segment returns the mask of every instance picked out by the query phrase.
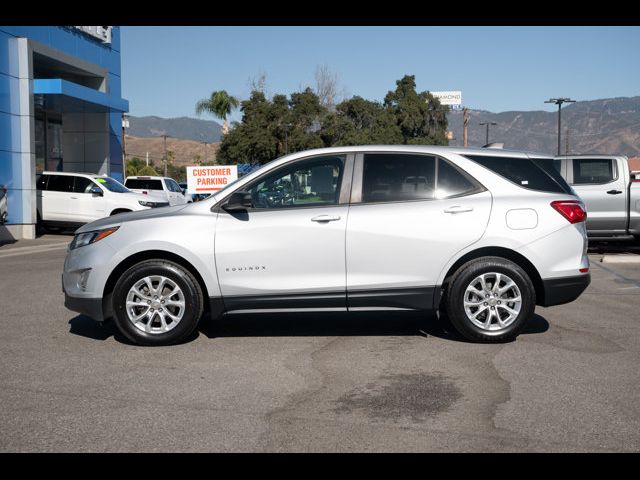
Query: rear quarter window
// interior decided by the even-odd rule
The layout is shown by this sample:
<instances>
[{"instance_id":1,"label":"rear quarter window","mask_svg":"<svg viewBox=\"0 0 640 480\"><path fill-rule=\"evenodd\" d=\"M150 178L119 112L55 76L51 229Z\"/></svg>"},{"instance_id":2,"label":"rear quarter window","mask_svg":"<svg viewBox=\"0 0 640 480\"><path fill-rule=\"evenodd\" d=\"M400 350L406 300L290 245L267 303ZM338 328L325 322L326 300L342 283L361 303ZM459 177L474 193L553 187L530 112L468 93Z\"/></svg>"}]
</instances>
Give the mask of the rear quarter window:
<instances>
[{"instance_id":1,"label":"rear quarter window","mask_svg":"<svg viewBox=\"0 0 640 480\"><path fill-rule=\"evenodd\" d=\"M476 155L469 155L465 157L478 163L513 183L525 189L554 193L574 194L571 188L561 176L555 167L552 158L546 159L538 159Z\"/></svg>"}]
</instances>

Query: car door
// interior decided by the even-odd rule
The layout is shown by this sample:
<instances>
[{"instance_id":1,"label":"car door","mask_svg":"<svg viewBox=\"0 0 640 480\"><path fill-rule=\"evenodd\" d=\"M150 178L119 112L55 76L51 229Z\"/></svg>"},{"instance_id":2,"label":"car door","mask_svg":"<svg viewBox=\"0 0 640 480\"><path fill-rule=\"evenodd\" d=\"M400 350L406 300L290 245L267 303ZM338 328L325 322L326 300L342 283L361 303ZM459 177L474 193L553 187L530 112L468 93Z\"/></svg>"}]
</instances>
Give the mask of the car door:
<instances>
[{"instance_id":1,"label":"car door","mask_svg":"<svg viewBox=\"0 0 640 480\"><path fill-rule=\"evenodd\" d=\"M69 205L73 191L73 176L69 175L62 175L52 174L47 176L46 189L42 189L41 212L42 220L46 221L69 222Z\"/></svg>"},{"instance_id":2,"label":"car door","mask_svg":"<svg viewBox=\"0 0 640 480\"><path fill-rule=\"evenodd\" d=\"M346 248L348 308L352 310L377 308L430 309L439 276L445 265L454 254L481 238L488 222L492 202L490 193L467 174L444 159L431 155L373 152L358 155L355 162L351 203L347 225Z\"/></svg>"},{"instance_id":3,"label":"car door","mask_svg":"<svg viewBox=\"0 0 640 480\"><path fill-rule=\"evenodd\" d=\"M584 201L588 212L586 224L590 234L598 234L625 233L627 219L627 187L623 173L619 170L615 159L594 157L584 158L571 158L567 166L570 172L569 182L577 193Z\"/></svg>"},{"instance_id":4,"label":"car door","mask_svg":"<svg viewBox=\"0 0 640 480\"><path fill-rule=\"evenodd\" d=\"M105 212L105 207L106 201L104 195L105 191L89 178L80 176L76 176L74 179L73 194L69 206L69 215L72 221L80 223L87 223L107 216L110 212ZM102 189L103 195L99 195L91 192L92 188ZM97 178L98 183L103 179Z\"/></svg>"},{"instance_id":5,"label":"car door","mask_svg":"<svg viewBox=\"0 0 640 480\"><path fill-rule=\"evenodd\" d=\"M263 309L320 308L345 310L345 234L353 156L336 154L306 158L286 164L266 173L243 188L252 197L252 207L241 213L229 213L219 207L215 236L215 258L220 287L227 310Z\"/></svg>"},{"instance_id":6,"label":"car door","mask_svg":"<svg viewBox=\"0 0 640 480\"><path fill-rule=\"evenodd\" d=\"M186 199L182 192L182 190L178 184L172 179L165 179L166 185L172 198L171 205L179 205L187 203Z\"/></svg>"}]
</instances>

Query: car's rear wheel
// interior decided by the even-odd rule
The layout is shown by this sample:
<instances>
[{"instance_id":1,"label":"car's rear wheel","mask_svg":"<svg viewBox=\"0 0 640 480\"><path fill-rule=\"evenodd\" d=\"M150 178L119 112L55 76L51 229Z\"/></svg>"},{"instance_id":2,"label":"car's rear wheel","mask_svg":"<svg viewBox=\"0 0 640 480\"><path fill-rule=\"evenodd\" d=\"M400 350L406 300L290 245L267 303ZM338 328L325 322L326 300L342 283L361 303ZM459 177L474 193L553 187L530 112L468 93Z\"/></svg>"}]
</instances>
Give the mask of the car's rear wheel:
<instances>
[{"instance_id":1,"label":"car's rear wheel","mask_svg":"<svg viewBox=\"0 0 640 480\"><path fill-rule=\"evenodd\" d=\"M452 277L447 293L445 304L449 319L458 332L469 340L494 343L509 341L515 338L533 315L535 308L535 291L532 281L524 270L512 261L499 257L482 257L462 265Z\"/></svg>"},{"instance_id":2,"label":"car's rear wheel","mask_svg":"<svg viewBox=\"0 0 640 480\"><path fill-rule=\"evenodd\" d=\"M162 260L148 260L137 264L127 270L116 283L113 296L113 308L116 325L122 334L134 343L144 345L166 345L178 343L188 337L196 328L203 311L203 294L199 284L192 274L181 266L173 262Z\"/></svg>"}]
</instances>

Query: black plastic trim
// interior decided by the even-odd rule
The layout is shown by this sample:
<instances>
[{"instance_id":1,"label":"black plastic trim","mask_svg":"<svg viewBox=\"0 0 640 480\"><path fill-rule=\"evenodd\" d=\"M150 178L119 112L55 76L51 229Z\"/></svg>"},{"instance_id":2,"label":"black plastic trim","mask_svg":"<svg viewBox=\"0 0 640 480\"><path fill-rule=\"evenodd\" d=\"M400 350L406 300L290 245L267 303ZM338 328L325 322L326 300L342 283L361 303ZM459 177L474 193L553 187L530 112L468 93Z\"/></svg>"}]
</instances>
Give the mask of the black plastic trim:
<instances>
[{"instance_id":1,"label":"black plastic trim","mask_svg":"<svg viewBox=\"0 0 640 480\"><path fill-rule=\"evenodd\" d=\"M348 308L358 308L377 307L398 308L414 310L433 310L433 300L436 287L431 286L429 287L408 287L354 291L347 292L347 302Z\"/></svg>"},{"instance_id":2,"label":"black plastic trim","mask_svg":"<svg viewBox=\"0 0 640 480\"><path fill-rule=\"evenodd\" d=\"M83 314L97 321L103 322L104 319L103 312L103 298L90 298L72 297L65 293L65 300L64 304L67 309Z\"/></svg>"},{"instance_id":3,"label":"black plastic trim","mask_svg":"<svg viewBox=\"0 0 640 480\"><path fill-rule=\"evenodd\" d=\"M226 296L222 298L210 298L212 315L220 314L224 311L302 308L307 309L345 308L395 308L413 310L433 310L434 294L438 288L431 287L417 287L382 289L377 289L343 292L316 292L310 293L267 295Z\"/></svg>"},{"instance_id":4,"label":"black plastic trim","mask_svg":"<svg viewBox=\"0 0 640 480\"><path fill-rule=\"evenodd\" d=\"M241 310L276 309L297 308L346 308L346 295L344 291L339 292L322 292L291 294L265 295L227 296L223 297L224 306L226 311Z\"/></svg>"},{"instance_id":5,"label":"black plastic trim","mask_svg":"<svg viewBox=\"0 0 640 480\"><path fill-rule=\"evenodd\" d=\"M591 275L588 273L583 275L543 280L544 294L544 301L540 304L545 307L564 304L574 301L581 295L591 282Z\"/></svg>"}]
</instances>

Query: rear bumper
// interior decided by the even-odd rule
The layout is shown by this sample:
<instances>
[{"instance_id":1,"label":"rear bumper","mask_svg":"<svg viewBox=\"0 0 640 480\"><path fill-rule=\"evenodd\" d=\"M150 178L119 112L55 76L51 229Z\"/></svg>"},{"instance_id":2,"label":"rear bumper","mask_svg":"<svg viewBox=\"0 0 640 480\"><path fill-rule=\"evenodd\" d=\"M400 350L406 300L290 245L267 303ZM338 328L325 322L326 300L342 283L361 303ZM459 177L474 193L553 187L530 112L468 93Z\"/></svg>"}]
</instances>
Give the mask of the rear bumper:
<instances>
[{"instance_id":1,"label":"rear bumper","mask_svg":"<svg viewBox=\"0 0 640 480\"><path fill-rule=\"evenodd\" d=\"M541 305L545 307L564 304L571 302L578 298L588 286L591 280L591 275L589 273L584 275L565 277L543 280L544 294L544 298Z\"/></svg>"},{"instance_id":2,"label":"rear bumper","mask_svg":"<svg viewBox=\"0 0 640 480\"><path fill-rule=\"evenodd\" d=\"M65 293L65 307L70 310L83 314L95 320L100 322L104 320L102 304L102 298L93 298L73 297Z\"/></svg>"}]
</instances>

